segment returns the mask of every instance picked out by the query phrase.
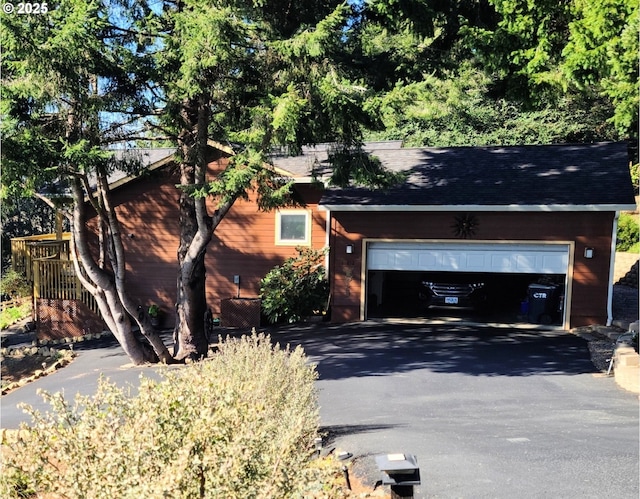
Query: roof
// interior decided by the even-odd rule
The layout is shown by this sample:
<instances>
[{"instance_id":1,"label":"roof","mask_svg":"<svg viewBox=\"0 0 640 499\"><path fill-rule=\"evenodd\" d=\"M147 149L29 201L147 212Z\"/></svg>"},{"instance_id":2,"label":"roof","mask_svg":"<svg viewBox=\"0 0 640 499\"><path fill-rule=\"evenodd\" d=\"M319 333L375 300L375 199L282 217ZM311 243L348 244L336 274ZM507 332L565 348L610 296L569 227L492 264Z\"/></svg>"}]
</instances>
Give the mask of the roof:
<instances>
[{"instance_id":1,"label":"roof","mask_svg":"<svg viewBox=\"0 0 640 499\"><path fill-rule=\"evenodd\" d=\"M127 171L120 169L116 169L111 172L108 177L109 184L112 189L123 185L140 176L141 172L146 171L152 171L163 167L169 164L173 164L176 160L178 150L177 147L162 147L158 148L146 148L116 149L112 150L115 160L127 162L134 166L133 171ZM234 154L232 147L209 139L208 146L230 156Z\"/></svg>"},{"instance_id":2,"label":"roof","mask_svg":"<svg viewBox=\"0 0 640 499\"><path fill-rule=\"evenodd\" d=\"M523 211L580 210L635 210L635 200L629 171L627 145L623 143L612 143L512 146L432 148L402 148L399 142L366 144L365 149L380 160L389 170L407 172L406 182L393 188L376 190L361 187L328 189L320 202L321 207L331 210L353 211L390 210L416 211L455 210ZM305 149L303 155L292 158L274 159L277 166L299 177L305 171L309 174L312 165L321 172L327 168L327 146Z\"/></svg>"},{"instance_id":3,"label":"roof","mask_svg":"<svg viewBox=\"0 0 640 499\"><path fill-rule=\"evenodd\" d=\"M115 149L113 150L115 158L120 160L125 158L130 160L135 159L144 165L151 165L174 155L175 155L177 148L175 147L166 147L162 148L146 148L124 149Z\"/></svg>"},{"instance_id":4,"label":"roof","mask_svg":"<svg viewBox=\"0 0 640 499\"><path fill-rule=\"evenodd\" d=\"M331 171L331 166L328 159L328 154L333 149L333 144L316 144L318 145L304 147L301 154L296 156L289 156L285 154L273 153L270 158L276 168L287 173L294 178L304 178L314 176L319 178L328 177ZM402 141L379 141L366 143L363 147L365 151L378 157L382 160L386 168L396 171L400 171L407 168L406 162L397 162L393 160L398 150L409 151L414 149L402 149Z\"/></svg>"},{"instance_id":5,"label":"roof","mask_svg":"<svg viewBox=\"0 0 640 499\"><path fill-rule=\"evenodd\" d=\"M137 163L133 172L129 172L118 169L113 170L108 176L108 183L112 189L127 183L139 176L140 172L145 169L154 170L163 166L171 162L175 156L176 152L176 147L171 148L151 148L119 149L113 150L114 154L114 158L118 161L125 161Z\"/></svg>"},{"instance_id":6,"label":"roof","mask_svg":"<svg viewBox=\"0 0 640 499\"><path fill-rule=\"evenodd\" d=\"M365 143L364 149L380 160L388 170L407 173L406 181L395 187L378 190L360 187L327 189L320 202L320 207L334 211L480 211L543 211L582 210L605 211L634 210L636 206L629 170L627 143L612 143L434 148L403 148L401 140ZM331 167L327 159L331 145L322 144L304 148L301 155L293 157L275 155L271 158L277 169L299 181L310 179L312 175L321 178L329 176ZM151 148L116 152L116 157L135 157L142 165L152 169L160 168L173 161L176 148ZM133 180L137 175L116 171L108 177L112 188ZM229 154L234 152L216 143L209 144Z\"/></svg>"}]
</instances>

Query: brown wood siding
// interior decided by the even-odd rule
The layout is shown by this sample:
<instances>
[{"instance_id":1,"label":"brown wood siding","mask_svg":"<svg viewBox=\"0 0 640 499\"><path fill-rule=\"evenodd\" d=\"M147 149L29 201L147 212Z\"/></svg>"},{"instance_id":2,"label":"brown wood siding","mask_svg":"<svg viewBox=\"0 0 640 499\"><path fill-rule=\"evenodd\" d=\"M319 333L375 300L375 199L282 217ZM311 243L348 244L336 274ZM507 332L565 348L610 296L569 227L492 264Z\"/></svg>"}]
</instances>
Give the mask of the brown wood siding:
<instances>
[{"instance_id":1,"label":"brown wood siding","mask_svg":"<svg viewBox=\"0 0 640 499\"><path fill-rule=\"evenodd\" d=\"M257 297L260 293L259 286L260 280L275 266L280 264L287 258L297 255L296 246L276 246L276 211L263 212L258 210L253 193L248 200L238 201L216 230L207 254L207 299L215 314L219 314L221 300L238 296L238 291L241 298ZM317 211L317 205L322 192L313 187L304 185L294 187L307 204L303 208L312 211L311 247L318 249L325 247L325 213ZM233 275L240 275L240 287L233 283Z\"/></svg>"},{"instance_id":2,"label":"brown wood siding","mask_svg":"<svg viewBox=\"0 0 640 499\"><path fill-rule=\"evenodd\" d=\"M177 250L179 242L179 225L178 208L179 190L175 187L180 178L169 170L155 171L142 178L130 182L113 191L113 199L120 222L126 255L127 283L131 297L146 310L151 303L157 303L167 314L166 326L171 327L175 319L176 284L177 270Z\"/></svg>"},{"instance_id":3,"label":"brown wood siding","mask_svg":"<svg viewBox=\"0 0 640 499\"><path fill-rule=\"evenodd\" d=\"M506 212L502 213L480 212L474 214L478 223L476 233L469 239L488 241L512 241L575 242L575 257L572 282L571 327L595 323L604 323L607 317L606 311L611 245L611 233L614 213L608 212L558 212L528 213ZM458 212L419 213L333 212L330 245L333 249L331 262L334 274L332 283L334 320L357 320L360 316L363 238L398 239L457 240L453 226ZM584 259L584 247L594 248L594 259ZM354 255L346 255L345 248L347 244L355 244Z\"/></svg>"},{"instance_id":4,"label":"brown wood siding","mask_svg":"<svg viewBox=\"0 0 640 499\"><path fill-rule=\"evenodd\" d=\"M113 191L113 201L120 219L127 260L127 281L132 298L146 309L150 303L158 303L168 314L166 325L170 327L175 319L177 264L177 250L179 243L178 184L179 178L176 172L168 168L130 182ZM296 255L295 246L275 246L275 211L265 212L258 211L253 192L247 200L238 200L215 231L206 255L207 289L207 302L217 316L220 312L220 300L237 296L238 288L233 282L233 275L241 275L240 297L256 297L259 293L259 281L274 266L282 263L285 258ZM316 210L322 192L310 186L302 185L294 187L307 204L306 209L312 210L312 222L311 245L317 249L325 247L325 213ZM224 167L227 161L223 158L209 165L212 173ZM209 202L209 208L212 212L216 208ZM95 228L95 218L89 224Z\"/></svg>"}]
</instances>

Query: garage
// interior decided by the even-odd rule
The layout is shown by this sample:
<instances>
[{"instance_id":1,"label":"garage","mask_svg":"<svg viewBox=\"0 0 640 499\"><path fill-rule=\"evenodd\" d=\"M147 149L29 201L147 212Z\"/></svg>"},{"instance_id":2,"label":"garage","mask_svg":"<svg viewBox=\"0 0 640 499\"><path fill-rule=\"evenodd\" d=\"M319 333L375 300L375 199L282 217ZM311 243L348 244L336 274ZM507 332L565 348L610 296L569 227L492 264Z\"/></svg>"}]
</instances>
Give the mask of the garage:
<instances>
[{"instance_id":1,"label":"garage","mask_svg":"<svg viewBox=\"0 0 640 499\"><path fill-rule=\"evenodd\" d=\"M367 318L395 317L458 318L471 320L561 325L565 323L568 299L570 258L572 245L568 243L547 243L459 241L386 241L366 240L365 279L365 306Z\"/></svg>"},{"instance_id":2,"label":"garage","mask_svg":"<svg viewBox=\"0 0 640 499\"><path fill-rule=\"evenodd\" d=\"M372 144L370 151L389 170L402 173L402 181L385 189L371 189L357 185L324 190L318 209L328 212L326 245L331 249L328 265L331 290L331 320L345 322L380 317L455 317L484 322L547 324L567 328L612 322L612 272L619 212L635 208L626 144L614 143L576 145L510 146L431 148L406 148L389 144Z\"/></svg>"}]
</instances>

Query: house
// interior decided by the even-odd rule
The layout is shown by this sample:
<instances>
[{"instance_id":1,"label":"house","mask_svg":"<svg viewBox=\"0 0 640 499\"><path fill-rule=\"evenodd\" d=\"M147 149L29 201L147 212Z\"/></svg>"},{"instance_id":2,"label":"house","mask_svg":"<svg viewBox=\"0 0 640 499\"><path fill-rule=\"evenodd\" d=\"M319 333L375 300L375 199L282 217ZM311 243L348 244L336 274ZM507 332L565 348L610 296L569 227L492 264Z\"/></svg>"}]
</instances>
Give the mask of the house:
<instances>
[{"instance_id":1,"label":"house","mask_svg":"<svg viewBox=\"0 0 640 499\"><path fill-rule=\"evenodd\" d=\"M256 298L259 294L259 282L271 268L296 253L296 246L330 247L327 264L331 290L331 321L341 322L390 317L431 317L458 313L458 308L427 310L420 298L426 281L452 287L483 285L491 299L491 314L472 319L511 322L545 322L566 328L611 321L612 266L618 212L636 209L625 143L496 147L404 148L399 141L368 143L365 148L390 170L406 173L405 181L393 188L374 190L360 187L330 188L317 181L329 177L328 146L307 147L299 157L273 156L274 163L282 174L295 180L294 189L306 205L263 213L257 209L254 196L237 201L215 232L206 254L207 301L215 316L220 316L222 301L229 298ZM150 166L148 174L114 180L113 198L125 236L128 277L131 293L144 307L153 301L172 314L176 290L178 234L178 177L170 150L139 150ZM211 175L225 166L231 152L225 147L212 148ZM544 318L531 315L532 307L545 312ZM454 303L458 298L443 296Z\"/></svg>"}]
</instances>

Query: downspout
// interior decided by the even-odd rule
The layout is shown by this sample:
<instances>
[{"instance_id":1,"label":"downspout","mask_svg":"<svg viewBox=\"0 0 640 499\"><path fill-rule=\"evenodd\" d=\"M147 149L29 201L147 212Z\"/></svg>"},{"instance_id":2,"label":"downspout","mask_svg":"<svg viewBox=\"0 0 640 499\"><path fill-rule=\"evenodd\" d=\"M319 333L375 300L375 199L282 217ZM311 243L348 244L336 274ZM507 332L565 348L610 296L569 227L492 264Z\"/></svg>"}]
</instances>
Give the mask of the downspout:
<instances>
[{"instance_id":1,"label":"downspout","mask_svg":"<svg viewBox=\"0 0 640 499\"><path fill-rule=\"evenodd\" d=\"M613 321L613 291L615 263L615 258L617 239L617 234L618 222L620 215L620 211L616 211L614 216L611 243L609 278L608 288L607 309L607 326L611 326Z\"/></svg>"},{"instance_id":2,"label":"downspout","mask_svg":"<svg viewBox=\"0 0 640 499\"><path fill-rule=\"evenodd\" d=\"M328 276L329 275L330 263L329 257L330 249L330 243L331 221L331 211L327 210L325 225L325 248L329 248L329 252L325 253L325 268Z\"/></svg>"},{"instance_id":3,"label":"downspout","mask_svg":"<svg viewBox=\"0 0 640 499\"><path fill-rule=\"evenodd\" d=\"M328 280L329 284L329 295L327 299L326 308L327 314L331 307L332 298L333 282L333 277L331 274L331 255L333 254L333 250L331 247L331 232L332 220L331 211L327 210L325 225L325 248L329 248L325 253L325 264L326 276Z\"/></svg>"}]
</instances>

